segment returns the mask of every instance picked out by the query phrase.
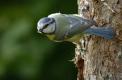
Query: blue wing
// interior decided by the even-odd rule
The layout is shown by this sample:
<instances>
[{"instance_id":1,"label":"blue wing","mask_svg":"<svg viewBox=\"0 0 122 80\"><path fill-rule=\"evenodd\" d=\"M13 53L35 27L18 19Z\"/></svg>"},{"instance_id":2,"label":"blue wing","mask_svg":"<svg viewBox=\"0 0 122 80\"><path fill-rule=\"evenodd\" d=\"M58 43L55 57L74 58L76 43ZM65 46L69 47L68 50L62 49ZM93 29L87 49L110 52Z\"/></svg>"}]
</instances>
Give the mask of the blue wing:
<instances>
[{"instance_id":1,"label":"blue wing","mask_svg":"<svg viewBox=\"0 0 122 80\"><path fill-rule=\"evenodd\" d=\"M111 39L114 38L115 34L112 27L107 28L105 27L97 27L95 28L90 28L84 31L86 33L95 35L103 37L107 39Z\"/></svg>"}]
</instances>

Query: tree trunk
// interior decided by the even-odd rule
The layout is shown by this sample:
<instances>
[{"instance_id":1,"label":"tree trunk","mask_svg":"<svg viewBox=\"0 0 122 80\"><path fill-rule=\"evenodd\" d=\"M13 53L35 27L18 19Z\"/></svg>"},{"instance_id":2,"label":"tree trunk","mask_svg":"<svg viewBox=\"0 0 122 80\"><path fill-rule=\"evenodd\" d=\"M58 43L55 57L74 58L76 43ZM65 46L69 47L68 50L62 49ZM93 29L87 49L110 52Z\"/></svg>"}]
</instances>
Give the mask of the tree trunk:
<instances>
[{"instance_id":1,"label":"tree trunk","mask_svg":"<svg viewBox=\"0 0 122 80\"><path fill-rule=\"evenodd\" d=\"M112 40L107 40L101 37L100 37L93 35L85 35L79 42L79 44L77 44L75 60L75 63L78 69L78 73L77 80L122 80L122 0L78 0L78 10L79 14L85 18L90 19L94 19L97 23L99 27L103 25L107 25L113 27L115 31L116 35L114 39Z\"/></svg>"}]
</instances>

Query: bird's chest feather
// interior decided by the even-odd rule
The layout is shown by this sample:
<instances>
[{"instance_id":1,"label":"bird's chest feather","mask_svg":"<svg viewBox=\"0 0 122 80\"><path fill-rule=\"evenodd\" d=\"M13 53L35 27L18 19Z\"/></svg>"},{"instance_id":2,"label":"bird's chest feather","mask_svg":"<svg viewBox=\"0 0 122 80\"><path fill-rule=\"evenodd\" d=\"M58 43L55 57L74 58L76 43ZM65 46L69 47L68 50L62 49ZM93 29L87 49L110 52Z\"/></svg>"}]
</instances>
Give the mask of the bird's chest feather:
<instances>
[{"instance_id":1,"label":"bird's chest feather","mask_svg":"<svg viewBox=\"0 0 122 80\"><path fill-rule=\"evenodd\" d=\"M75 35L70 38L66 39L66 41L74 42L78 42L81 38L83 35L82 34L79 34Z\"/></svg>"}]
</instances>

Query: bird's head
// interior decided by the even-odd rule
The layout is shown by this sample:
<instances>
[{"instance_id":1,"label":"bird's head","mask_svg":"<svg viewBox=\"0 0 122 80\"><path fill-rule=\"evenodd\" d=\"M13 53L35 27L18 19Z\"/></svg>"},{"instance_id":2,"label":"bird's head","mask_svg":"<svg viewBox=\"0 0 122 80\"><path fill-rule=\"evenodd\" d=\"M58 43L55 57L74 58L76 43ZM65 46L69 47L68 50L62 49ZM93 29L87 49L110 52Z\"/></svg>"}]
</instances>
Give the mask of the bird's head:
<instances>
[{"instance_id":1,"label":"bird's head","mask_svg":"<svg viewBox=\"0 0 122 80\"><path fill-rule=\"evenodd\" d=\"M54 33L56 28L56 24L54 18L44 17L45 18L41 18L38 22L37 25L37 29L39 33L48 34L53 34Z\"/></svg>"}]
</instances>

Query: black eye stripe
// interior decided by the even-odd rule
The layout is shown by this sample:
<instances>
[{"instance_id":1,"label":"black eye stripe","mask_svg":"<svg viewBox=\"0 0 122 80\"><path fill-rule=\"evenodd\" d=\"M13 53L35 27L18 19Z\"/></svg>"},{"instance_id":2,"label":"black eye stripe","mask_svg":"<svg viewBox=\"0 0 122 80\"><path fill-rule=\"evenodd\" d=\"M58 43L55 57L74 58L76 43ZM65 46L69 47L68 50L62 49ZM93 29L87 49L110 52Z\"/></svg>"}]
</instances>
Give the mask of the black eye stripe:
<instances>
[{"instance_id":1,"label":"black eye stripe","mask_svg":"<svg viewBox=\"0 0 122 80\"><path fill-rule=\"evenodd\" d=\"M44 29L43 29L38 30L42 32L42 34L46 34L51 35L55 34L56 28L56 22L54 28L55 26L55 30L53 32L47 33L43 32Z\"/></svg>"},{"instance_id":2,"label":"black eye stripe","mask_svg":"<svg viewBox=\"0 0 122 80\"><path fill-rule=\"evenodd\" d=\"M47 25L43 26L42 30L46 28L48 28L46 27L50 24L45 24Z\"/></svg>"},{"instance_id":3,"label":"black eye stripe","mask_svg":"<svg viewBox=\"0 0 122 80\"><path fill-rule=\"evenodd\" d=\"M48 24L55 22L54 18L50 18L50 22L49 20Z\"/></svg>"},{"instance_id":4,"label":"black eye stripe","mask_svg":"<svg viewBox=\"0 0 122 80\"><path fill-rule=\"evenodd\" d=\"M41 29L43 29L47 28L49 24L53 23L54 22L55 22L54 18L45 18L49 20L47 20L48 22L46 22L45 26ZM45 20L45 21L46 21L46 20Z\"/></svg>"}]
</instances>

